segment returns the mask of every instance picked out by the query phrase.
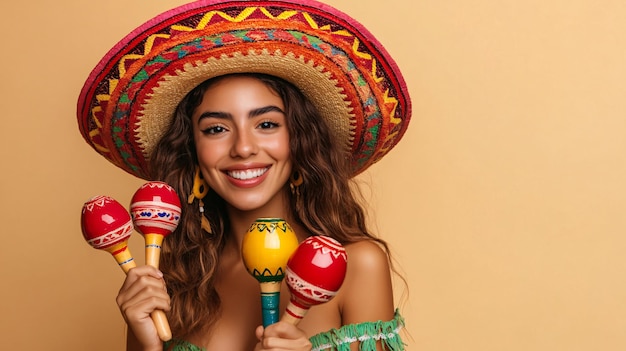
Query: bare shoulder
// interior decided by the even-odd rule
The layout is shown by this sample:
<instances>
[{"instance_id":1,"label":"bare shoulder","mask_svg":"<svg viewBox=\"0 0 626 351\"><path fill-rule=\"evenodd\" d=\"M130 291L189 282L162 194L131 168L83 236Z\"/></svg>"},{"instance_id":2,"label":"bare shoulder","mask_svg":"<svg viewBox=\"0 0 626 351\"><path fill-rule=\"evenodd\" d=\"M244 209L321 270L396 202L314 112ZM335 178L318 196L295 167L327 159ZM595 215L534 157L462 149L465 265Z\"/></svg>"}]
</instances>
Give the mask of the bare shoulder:
<instances>
[{"instance_id":1,"label":"bare shoulder","mask_svg":"<svg viewBox=\"0 0 626 351\"><path fill-rule=\"evenodd\" d=\"M346 276L339 295L343 324L361 323L366 321L389 320L393 318L394 308L390 266L387 254L376 242L365 240L345 245L348 261Z\"/></svg>"},{"instance_id":2,"label":"bare shoulder","mask_svg":"<svg viewBox=\"0 0 626 351\"><path fill-rule=\"evenodd\" d=\"M352 273L360 273L382 271L381 273L389 273L389 263L387 254L376 242L369 240L364 240L357 242L345 245L346 252L348 257L349 266L354 269Z\"/></svg>"}]
</instances>

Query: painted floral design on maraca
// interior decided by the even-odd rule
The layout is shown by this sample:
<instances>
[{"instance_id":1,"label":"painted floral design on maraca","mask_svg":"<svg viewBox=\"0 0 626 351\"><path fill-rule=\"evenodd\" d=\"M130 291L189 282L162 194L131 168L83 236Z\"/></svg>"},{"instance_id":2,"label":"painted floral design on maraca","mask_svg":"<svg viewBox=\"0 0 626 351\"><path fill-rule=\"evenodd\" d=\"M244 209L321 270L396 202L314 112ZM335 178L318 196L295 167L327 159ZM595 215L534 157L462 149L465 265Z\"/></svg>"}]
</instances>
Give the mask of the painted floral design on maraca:
<instances>
[{"instance_id":1,"label":"painted floral design on maraca","mask_svg":"<svg viewBox=\"0 0 626 351\"><path fill-rule=\"evenodd\" d=\"M175 230L180 219L181 213L180 201L174 189L164 182L149 182L142 185L133 196L130 208L131 215L137 229L142 233L147 233L165 235L169 234Z\"/></svg>"}]
</instances>

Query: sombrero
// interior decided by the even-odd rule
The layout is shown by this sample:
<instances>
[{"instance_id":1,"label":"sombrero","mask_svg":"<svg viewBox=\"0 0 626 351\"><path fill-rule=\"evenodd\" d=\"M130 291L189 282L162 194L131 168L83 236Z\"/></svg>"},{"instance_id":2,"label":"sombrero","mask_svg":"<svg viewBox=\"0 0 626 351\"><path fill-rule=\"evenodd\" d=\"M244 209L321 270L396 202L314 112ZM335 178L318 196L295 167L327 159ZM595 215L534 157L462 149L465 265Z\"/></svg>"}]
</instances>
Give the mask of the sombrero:
<instances>
[{"instance_id":1,"label":"sombrero","mask_svg":"<svg viewBox=\"0 0 626 351\"><path fill-rule=\"evenodd\" d=\"M254 1L228 0L200 0L167 11L146 22L126 36L105 55L89 75L80 94L77 107L79 128L85 140L99 153L115 165L135 176L147 179L151 152L169 125L176 106L188 92L206 79L230 73L256 72L277 76L293 83L311 100L330 127L333 134L345 147L355 176L380 159L396 145L406 131L411 115L411 104L405 82L395 62L369 31L351 17L325 4L310 0L291 1L285 0Z\"/></svg>"}]
</instances>

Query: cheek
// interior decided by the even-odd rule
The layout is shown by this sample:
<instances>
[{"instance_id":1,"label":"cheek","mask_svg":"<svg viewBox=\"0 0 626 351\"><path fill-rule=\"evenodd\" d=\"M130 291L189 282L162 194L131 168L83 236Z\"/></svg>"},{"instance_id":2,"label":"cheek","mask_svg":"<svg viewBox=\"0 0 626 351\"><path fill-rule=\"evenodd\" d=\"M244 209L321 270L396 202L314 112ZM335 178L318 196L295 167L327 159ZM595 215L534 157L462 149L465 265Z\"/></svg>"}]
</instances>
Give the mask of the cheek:
<instances>
[{"instance_id":1,"label":"cheek","mask_svg":"<svg viewBox=\"0 0 626 351\"><path fill-rule=\"evenodd\" d=\"M196 141L196 153L198 158L198 162L205 168L209 168L217 163L221 154L221 148L219 144L200 141Z\"/></svg>"},{"instance_id":2,"label":"cheek","mask_svg":"<svg viewBox=\"0 0 626 351\"><path fill-rule=\"evenodd\" d=\"M268 142L266 149L270 150L275 159L282 160L290 158L290 150L289 137L285 135L279 135L269 141Z\"/></svg>"}]
</instances>

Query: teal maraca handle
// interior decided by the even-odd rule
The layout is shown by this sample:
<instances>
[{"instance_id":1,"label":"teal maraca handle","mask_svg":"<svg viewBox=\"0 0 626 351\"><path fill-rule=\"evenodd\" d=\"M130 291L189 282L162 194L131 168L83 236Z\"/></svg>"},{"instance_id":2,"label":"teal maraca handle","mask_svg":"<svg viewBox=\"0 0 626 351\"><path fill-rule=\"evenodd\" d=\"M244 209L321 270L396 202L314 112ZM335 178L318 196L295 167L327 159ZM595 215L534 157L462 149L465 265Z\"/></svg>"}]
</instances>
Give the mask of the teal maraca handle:
<instances>
[{"instance_id":1,"label":"teal maraca handle","mask_svg":"<svg viewBox=\"0 0 626 351\"><path fill-rule=\"evenodd\" d=\"M266 293L262 292L261 295L263 326L266 327L279 321L279 314L280 292L272 292Z\"/></svg>"}]
</instances>

